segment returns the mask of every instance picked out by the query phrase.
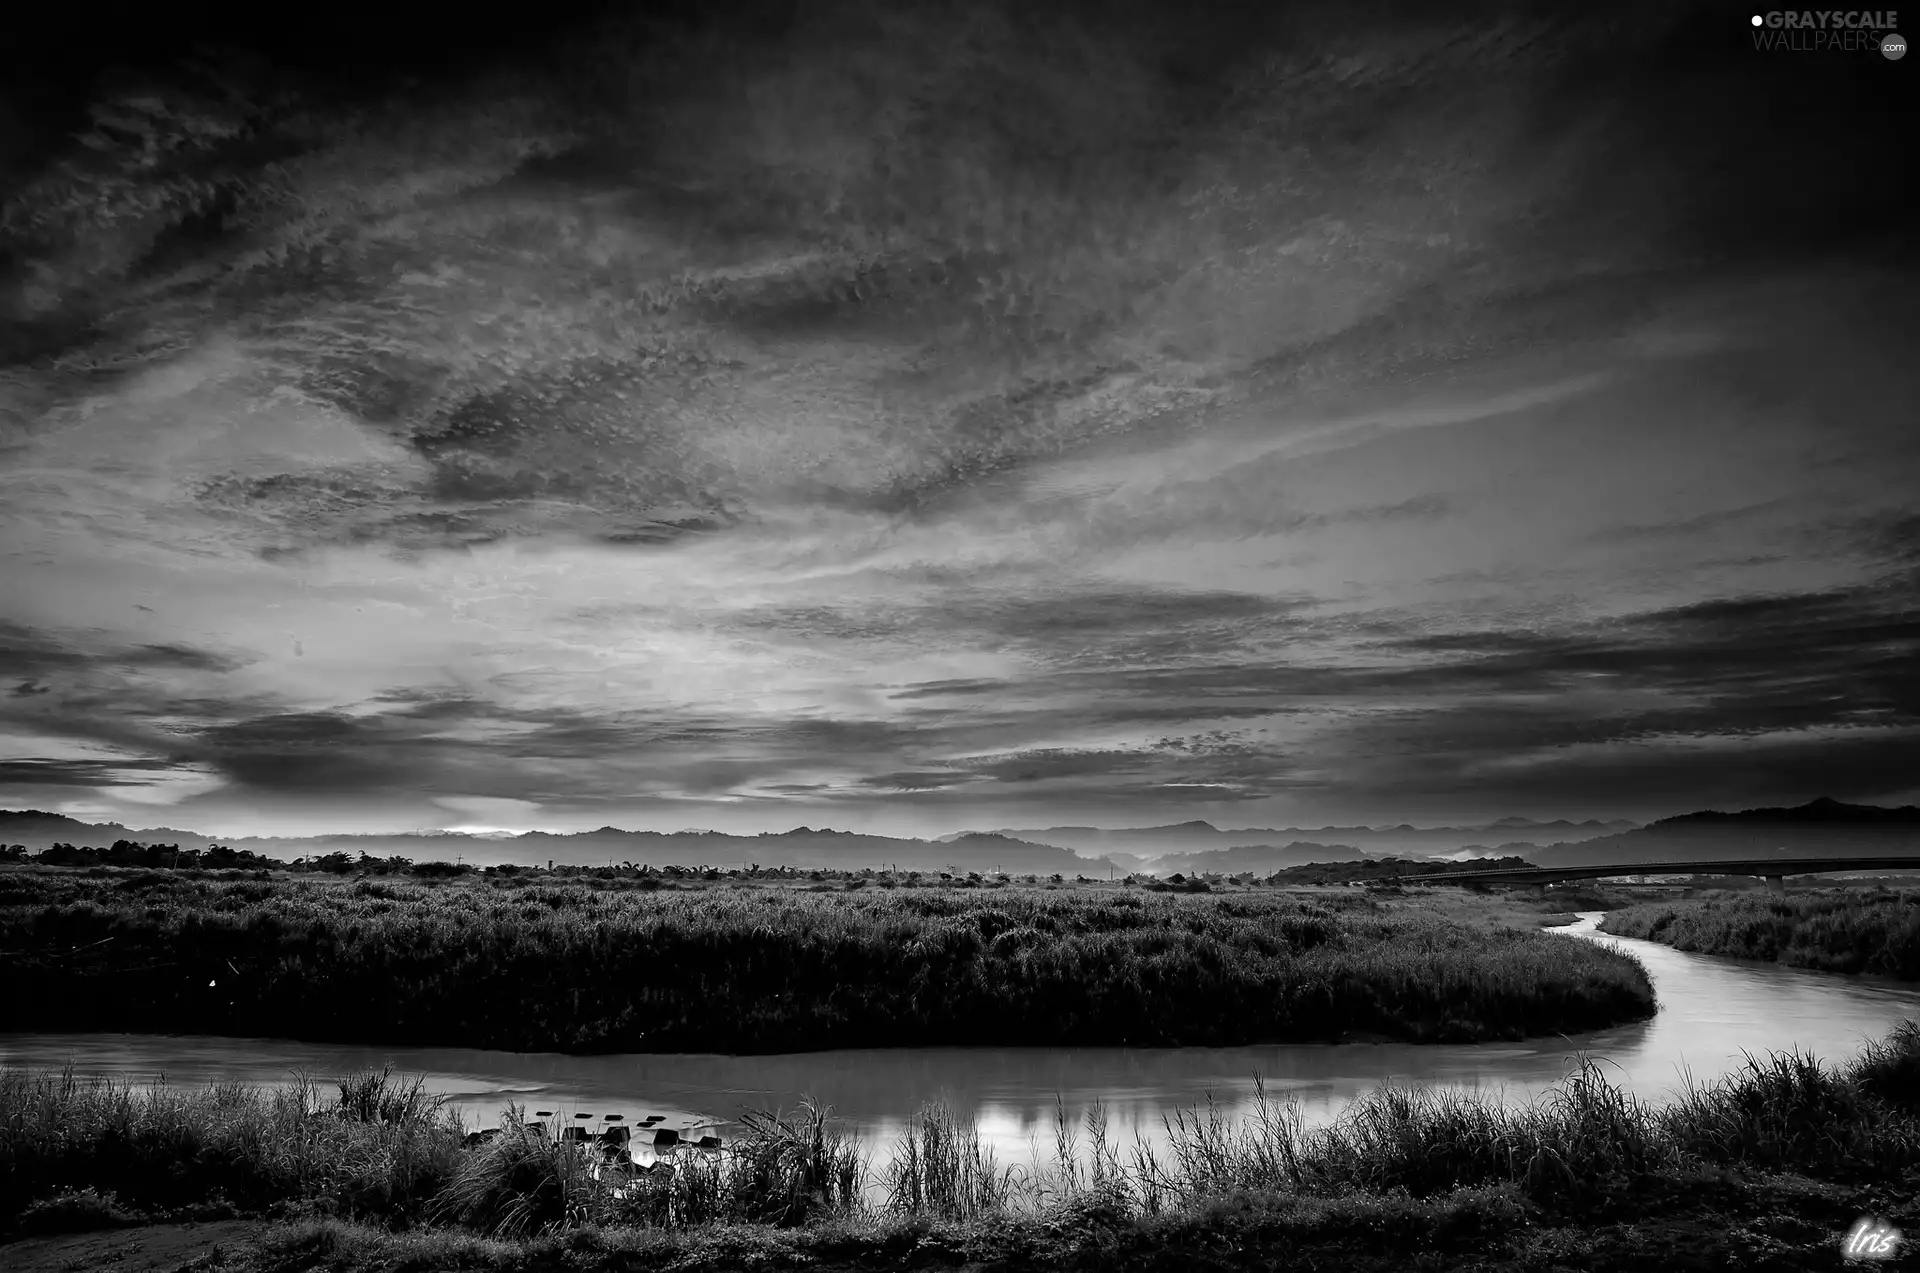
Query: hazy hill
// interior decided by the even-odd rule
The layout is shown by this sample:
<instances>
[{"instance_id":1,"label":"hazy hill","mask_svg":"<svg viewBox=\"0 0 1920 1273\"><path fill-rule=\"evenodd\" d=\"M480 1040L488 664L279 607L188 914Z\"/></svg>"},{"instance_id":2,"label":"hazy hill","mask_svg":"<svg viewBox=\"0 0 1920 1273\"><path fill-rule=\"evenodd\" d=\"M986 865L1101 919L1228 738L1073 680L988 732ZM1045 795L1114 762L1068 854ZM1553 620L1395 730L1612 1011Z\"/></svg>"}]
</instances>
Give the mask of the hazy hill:
<instances>
[{"instance_id":1,"label":"hazy hill","mask_svg":"<svg viewBox=\"0 0 1920 1273\"><path fill-rule=\"evenodd\" d=\"M753 864L811 869L897 868L901 870L1054 874L1105 873L1108 863L1089 860L1060 847L1027 843L998 834L972 834L947 843L802 828L747 837L713 832L634 832L611 827L571 834L536 832L510 836L426 832L408 834L225 838L171 829L130 829L118 824L89 824L57 814L0 811L0 844L23 844L37 853L56 842L103 848L121 839L202 849L215 843L286 861L337 852L404 857L414 861L457 860L484 865L506 863L587 865L630 862L634 864L733 867Z\"/></svg>"},{"instance_id":2,"label":"hazy hill","mask_svg":"<svg viewBox=\"0 0 1920 1273\"><path fill-rule=\"evenodd\" d=\"M57 842L96 847L110 845L117 840L124 839L147 843L170 843L185 848L204 849L208 844L225 842L202 834L168 828L133 830L117 823L95 824L82 822L67 816L37 811L0 811L0 844L25 844L30 850L39 851Z\"/></svg>"},{"instance_id":3,"label":"hazy hill","mask_svg":"<svg viewBox=\"0 0 1920 1273\"><path fill-rule=\"evenodd\" d=\"M1664 819L1630 831L1574 843L1558 843L1529 854L1533 863L1543 866L1600 865L1651 860L1708 860L1758 857L1771 855L1821 857L1920 851L1920 806L1891 807L1849 804L1824 798L1797 807L1752 809L1735 812L1702 811Z\"/></svg>"},{"instance_id":4,"label":"hazy hill","mask_svg":"<svg viewBox=\"0 0 1920 1273\"><path fill-rule=\"evenodd\" d=\"M1367 861L1369 856L1351 846L1296 841L1283 846L1254 845L1161 856L1150 863L1151 873L1162 877L1177 873L1185 875L1236 874L1249 871L1261 875L1304 865Z\"/></svg>"}]
</instances>

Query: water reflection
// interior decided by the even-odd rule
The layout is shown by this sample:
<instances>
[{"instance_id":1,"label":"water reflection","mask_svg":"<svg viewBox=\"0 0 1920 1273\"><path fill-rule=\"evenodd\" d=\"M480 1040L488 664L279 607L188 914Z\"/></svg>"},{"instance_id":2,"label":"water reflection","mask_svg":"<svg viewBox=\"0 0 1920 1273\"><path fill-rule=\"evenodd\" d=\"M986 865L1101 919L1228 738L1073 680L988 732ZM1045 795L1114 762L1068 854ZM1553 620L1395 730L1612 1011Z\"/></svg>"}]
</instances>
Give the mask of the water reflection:
<instances>
[{"instance_id":1,"label":"water reflection","mask_svg":"<svg viewBox=\"0 0 1920 1273\"><path fill-rule=\"evenodd\" d=\"M427 1073L429 1087L458 1101L470 1126L490 1125L508 1101L563 1113L622 1114L629 1125L659 1114L658 1127L723 1130L743 1107L792 1108L807 1094L857 1124L869 1145L890 1146L914 1109L935 1096L974 1116L1001 1163L1027 1163L1035 1143L1050 1157L1056 1104L1078 1125L1097 1102L1104 1107L1111 1136L1122 1145L1164 1143L1164 1119L1212 1099L1232 1114L1251 1111L1256 1072L1272 1095L1296 1100L1307 1123L1326 1122L1358 1094L1388 1081L1434 1083L1530 1098L1560 1079L1580 1051L1607 1058L1611 1076L1641 1096L1659 1098L1687 1073L1704 1080L1738 1067L1742 1053L1799 1046L1837 1060L1907 1017L1920 1018L1920 987L1687 954L1660 945L1595 934L1595 912L1565 932L1571 938L1611 942L1643 959L1662 1004L1656 1019L1603 1032L1516 1044L1433 1046L1377 1044L1168 1049L924 1049L862 1050L752 1057L686 1054L589 1057L450 1049L357 1047L268 1040L116 1035L0 1035L0 1061L109 1073L134 1081L192 1085L218 1080L277 1083L302 1070L323 1078L390 1062L401 1071Z\"/></svg>"}]
</instances>

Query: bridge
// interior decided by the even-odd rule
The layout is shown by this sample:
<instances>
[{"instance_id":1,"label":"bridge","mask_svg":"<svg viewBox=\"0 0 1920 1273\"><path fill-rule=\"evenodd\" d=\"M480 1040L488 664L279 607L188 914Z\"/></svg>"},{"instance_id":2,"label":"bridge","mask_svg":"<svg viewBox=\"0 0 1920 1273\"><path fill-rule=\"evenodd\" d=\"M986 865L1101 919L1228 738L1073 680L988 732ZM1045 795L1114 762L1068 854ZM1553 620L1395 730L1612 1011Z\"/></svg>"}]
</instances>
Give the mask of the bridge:
<instances>
[{"instance_id":1,"label":"bridge","mask_svg":"<svg viewBox=\"0 0 1920 1273\"><path fill-rule=\"evenodd\" d=\"M1920 851L1899 854L1842 858L1756 858L1709 861L1660 862L1559 867L1516 868L1400 876L1391 881L1400 884L1539 884L1630 875L1743 875L1763 877L1771 890L1782 890L1787 876L1884 870L1920 870Z\"/></svg>"}]
</instances>

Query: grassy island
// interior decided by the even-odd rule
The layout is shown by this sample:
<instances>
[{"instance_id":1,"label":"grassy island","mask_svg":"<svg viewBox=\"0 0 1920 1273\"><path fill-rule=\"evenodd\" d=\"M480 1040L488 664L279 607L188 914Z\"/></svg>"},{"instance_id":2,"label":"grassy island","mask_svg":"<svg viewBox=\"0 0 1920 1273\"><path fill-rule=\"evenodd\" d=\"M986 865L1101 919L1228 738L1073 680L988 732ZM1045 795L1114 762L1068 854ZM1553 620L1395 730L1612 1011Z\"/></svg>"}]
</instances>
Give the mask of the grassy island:
<instances>
[{"instance_id":1,"label":"grassy island","mask_svg":"<svg viewBox=\"0 0 1920 1273\"><path fill-rule=\"evenodd\" d=\"M0 870L0 948L10 952L5 1014L17 1029L158 1031L526 1050L768 1052L906 1045L1225 1045L1372 1038L1419 1042L1468 1042L1582 1032L1652 1015L1656 1003L1645 970L1623 953L1509 924L1474 923L1337 889L1308 898L1269 889L1195 895L1102 887L659 887L659 879L552 882L510 877L398 881L28 866Z\"/></svg>"},{"instance_id":2,"label":"grassy island","mask_svg":"<svg viewBox=\"0 0 1920 1273\"><path fill-rule=\"evenodd\" d=\"M1664 943L1684 951L1766 960L1808 969L1920 980L1920 889L1840 888L1782 894L1746 891L1661 904L1636 905L1611 912L1600 925L1605 932Z\"/></svg>"}]
</instances>

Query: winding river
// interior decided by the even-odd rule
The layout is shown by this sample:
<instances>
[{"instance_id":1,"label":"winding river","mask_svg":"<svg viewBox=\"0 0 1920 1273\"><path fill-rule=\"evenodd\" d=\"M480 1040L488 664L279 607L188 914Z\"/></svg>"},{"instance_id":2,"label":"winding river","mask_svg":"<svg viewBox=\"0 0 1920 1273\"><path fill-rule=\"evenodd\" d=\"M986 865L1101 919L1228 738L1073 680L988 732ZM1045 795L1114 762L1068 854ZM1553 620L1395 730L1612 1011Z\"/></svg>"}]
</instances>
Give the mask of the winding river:
<instances>
[{"instance_id":1,"label":"winding river","mask_svg":"<svg viewBox=\"0 0 1920 1273\"><path fill-rule=\"evenodd\" d=\"M1520 1100L1538 1094L1563 1076L1577 1052L1606 1059L1609 1076L1643 1098L1660 1099L1690 1075L1708 1080L1741 1066L1742 1053L1799 1048L1838 1061L1905 1018L1920 1019L1920 986L1675 951L1659 944L1599 934L1597 911L1558 931L1572 939L1603 941L1637 954L1651 973L1661 1007L1652 1021L1582 1035L1529 1042L1450 1046L1376 1044L1157 1049L1033 1048L853 1050L752 1057L686 1054L581 1057L442 1048L401 1048L301 1043L283 1040L108 1034L0 1034L0 1064L75 1068L140 1083L283 1082L301 1070L318 1080L391 1062L398 1071L425 1074L429 1088L453 1098L469 1126L491 1126L509 1101L531 1110L623 1115L629 1124L656 1113L663 1128L724 1130L744 1107L790 1108L809 1095L855 1125L871 1147L884 1150L923 1101L939 1096L973 1117L1001 1163L1030 1163L1036 1144L1050 1155L1056 1100L1078 1123L1098 1104L1120 1146L1164 1141L1163 1119L1211 1099L1230 1113L1251 1109L1257 1072L1271 1095L1296 1100L1307 1123L1327 1121L1357 1094L1389 1081L1490 1089Z\"/></svg>"}]
</instances>

